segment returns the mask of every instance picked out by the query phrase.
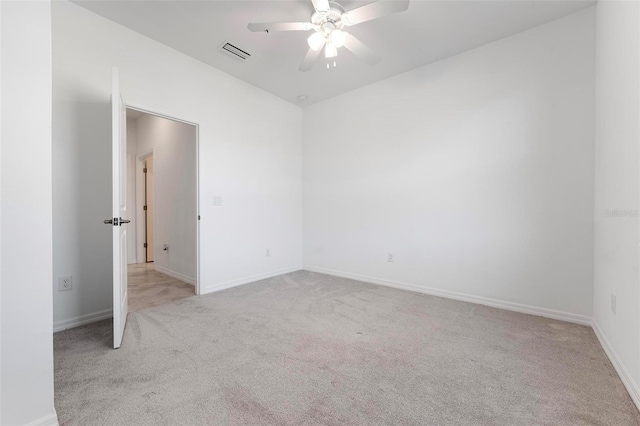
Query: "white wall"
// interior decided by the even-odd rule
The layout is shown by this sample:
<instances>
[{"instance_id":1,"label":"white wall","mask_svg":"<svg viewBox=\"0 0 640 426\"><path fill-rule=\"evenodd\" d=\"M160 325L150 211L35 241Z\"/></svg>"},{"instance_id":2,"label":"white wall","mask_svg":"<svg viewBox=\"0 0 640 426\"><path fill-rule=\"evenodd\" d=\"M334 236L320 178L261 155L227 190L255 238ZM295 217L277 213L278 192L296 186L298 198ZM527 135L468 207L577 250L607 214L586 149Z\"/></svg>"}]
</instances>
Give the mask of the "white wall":
<instances>
[{"instance_id":1,"label":"white wall","mask_svg":"<svg viewBox=\"0 0 640 426\"><path fill-rule=\"evenodd\" d=\"M1 113L0 215L2 219L0 230L0 278L2 291L0 340L1 352L0 403L2 407L0 425L44 424L57 424L54 406L53 393L52 298L51 293L52 269L51 106L51 14L49 1L29 2L4 2L0 3L1 15L1 102L3 107Z\"/></svg>"},{"instance_id":2,"label":"white wall","mask_svg":"<svg viewBox=\"0 0 640 426\"><path fill-rule=\"evenodd\" d=\"M195 283L196 273L196 219L197 215L196 172L196 126L194 126L147 114L136 119L137 145L137 157L153 152L154 170L153 176L154 198L153 212L154 216L154 264L162 272L168 272L190 283ZM162 250L165 244L169 245L169 251Z\"/></svg>"},{"instance_id":3,"label":"white wall","mask_svg":"<svg viewBox=\"0 0 640 426\"><path fill-rule=\"evenodd\" d=\"M592 308L594 113L594 8L570 16L309 107L303 110L303 261L306 268L577 321L589 324ZM395 263L386 262L387 252L394 252Z\"/></svg>"},{"instance_id":4,"label":"white wall","mask_svg":"<svg viewBox=\"0 0 640 426\"><path fill-rule=\"evenodd\" d=\"M596 69L596 152L595 175L595 237L593 318L594 328L636 403L640 409L640 284L638 252L640 232L638 217L640 190L640 126L640 7L638 2L610 1L599 1L597 6ZM615 315L611 309L611 294L616 294L617 304Z\"/></svg>"},{"instance_id":5,"label":"white wall","mask_svg":"<svg viewBox=\"0 0 640 426\"><path fill-rule=\"evenodd\" d=\"M109 227L101 223L110 213L110 120L109 97L112 65L119 67L123 97L128 104L200 124L200 209L201 289L206 292L299 268L301 264L301 110L297 107L68 2L53 2L53 57L54 235L54 277L64 273L74 274L74 291L54 292L54 321L56 329L109 315L111 307L111 248ZM212 206L213 195L223 196L223 206ZM272 257L265 257L265 248L271 248Z\"/></svg>"}]
</instances>

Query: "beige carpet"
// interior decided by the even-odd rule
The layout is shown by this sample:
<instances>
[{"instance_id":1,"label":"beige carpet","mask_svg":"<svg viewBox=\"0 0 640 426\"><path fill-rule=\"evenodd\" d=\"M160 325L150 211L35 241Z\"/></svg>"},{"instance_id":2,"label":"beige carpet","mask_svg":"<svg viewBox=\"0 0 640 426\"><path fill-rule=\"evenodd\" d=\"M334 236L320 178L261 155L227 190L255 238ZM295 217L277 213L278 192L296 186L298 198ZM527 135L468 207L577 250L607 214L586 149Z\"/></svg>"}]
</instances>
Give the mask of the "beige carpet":
<instances>
[{"instance_id":1,"label":"beige carpet","mask_svg":"<svg viewBox=\"0 0 640 426\"><path fill-rule=\"evenodd\" d=\"M205 296L193 297L130 314L121 349L111 350L111 321L105 321L55 334L55 402L61 425L228 425L251 424L304 425L639 425L640 416L590 328L496 309L307 272L297 272Z\"/></svg>"},{"instance_id":2,"label":"beige carpet","mask_svg":"<svg viewBox=\"0 0 640 426\"><path fill-rule=\"evenodd\" d=\"M127 269L128 275L128 308L129 312L134 312L139 310L172 302L195 295L195 287L189 284L166 275L155 270L154 263L143 263L141 264L130 264Z\"/></svg>"}]
</instances>

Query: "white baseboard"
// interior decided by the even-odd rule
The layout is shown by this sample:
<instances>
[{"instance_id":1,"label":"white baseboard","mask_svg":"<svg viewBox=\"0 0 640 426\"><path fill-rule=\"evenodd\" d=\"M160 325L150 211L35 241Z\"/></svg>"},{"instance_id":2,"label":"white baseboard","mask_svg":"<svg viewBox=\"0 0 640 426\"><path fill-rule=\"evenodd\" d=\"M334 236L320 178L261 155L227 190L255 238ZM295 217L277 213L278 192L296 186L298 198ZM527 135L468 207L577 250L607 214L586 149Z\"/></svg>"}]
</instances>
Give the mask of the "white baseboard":
<instances>
[{"instance_id":1,"label":"white baseboard","mask_svg":"<svg viewBox=\"0 0 640 426\"><path fill-rule=\"evenodd\" d=\"M105 310L96 312L60 321L54 323L53 328L53 333L60 331L77 327L88 324L105 319L113 317L112 309Z\"/></svg>"},{"instance_id":2,"label":"white baseboard","mask_svg":"<svg viewBox=\"0 0 640 426\"><path fill-rule=\"evenodd\" d=\"M185 275L160 266L155 263L154 264L154 268L156 271L169 276L176 279L184 282L188 284L195 285L195 279L191 277Z\"/></svg>"},{"instance_id":3,"label":"white baseboard","mask_svg":"<svg viewBox=\"0 0 640 426\"><path fill-rule=\"evenodd\" d=\"M640 386L634 380L620 359L617 353L604 334L595 320L592 320L592 327L601 345L632 399L639 411L640 409Z\"/></svg>"},{"instance_id":4,"label":"white baseboard","mask_svg":"<svg viewBox=\"0 0 640 426\"><path fill-rule=\"evenodd\" d=\"M246 284L264 279L271 278L280 275L297 271L302 269L301 265L300 266L285 268L278 270L246 277L241 278L225 282L204 287L204 291L200 294L206 294L215 292L238 286Z\"/></svg>"},{"instance_id":5,"label":"white baseboard","mask_svg":"<svg viewBox=\"0 0 640 426\"><path fill-rule=\"evenodd\" d=\"M28 426L59 426L57 414L54 409L53 413L48 415L29 423Z\"/></svg>"},{"instance_id":6,"label":"white baseboard","mask_svg":"<svg viewBox=\"0 0 640 426\"><path fill-rule=\"evenodd\" d=\"M417 292L430 295L484 305L502 309L554 319L584 325L591 326L591 318L587 316L517 303L444 290L407 283L388 280L320 267L305 265L304 270L357 280L374 284Z\"/></svg>"}]
</instances>

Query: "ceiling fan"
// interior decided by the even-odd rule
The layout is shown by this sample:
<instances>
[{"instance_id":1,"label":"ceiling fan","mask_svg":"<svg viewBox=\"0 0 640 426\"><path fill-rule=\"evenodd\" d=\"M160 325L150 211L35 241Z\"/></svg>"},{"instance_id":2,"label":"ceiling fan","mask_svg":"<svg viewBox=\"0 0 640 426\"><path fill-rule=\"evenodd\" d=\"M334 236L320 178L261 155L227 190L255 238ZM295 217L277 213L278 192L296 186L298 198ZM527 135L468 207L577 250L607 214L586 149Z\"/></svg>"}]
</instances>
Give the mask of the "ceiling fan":
<instances>
[{"instance_id":1,"label":"ceiling fan","mask_svg":"<svg viewBox=\"0 0 640 426\"><path fill-rule=\"evenodd\" d=\"M343 29L347 27L383 17L406 10L409 5L409 0L377 1L355 9L347 11L338 3L327 0L312 0L314 11L309 22L257 23L248 23L248 29L254 32L289 31L315 31L308 39L309 49L299 68L300 71L309 71L319 56L324 46L325 58L333 58L337 56L337 49L343 46L359 58L370 65L374 65L381 59L376 53L358 39Z\"/></svg>"}]
</instances>

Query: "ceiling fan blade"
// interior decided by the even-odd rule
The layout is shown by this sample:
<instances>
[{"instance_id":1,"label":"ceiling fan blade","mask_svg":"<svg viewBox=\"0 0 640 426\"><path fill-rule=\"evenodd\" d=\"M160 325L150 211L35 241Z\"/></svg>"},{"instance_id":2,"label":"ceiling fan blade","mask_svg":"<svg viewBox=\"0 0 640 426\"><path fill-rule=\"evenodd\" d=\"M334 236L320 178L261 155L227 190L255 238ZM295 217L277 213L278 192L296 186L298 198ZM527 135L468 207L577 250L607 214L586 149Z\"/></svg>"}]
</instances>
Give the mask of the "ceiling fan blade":
<instances>
[{"instance_id":1,"label":"ceiling fan blade","mask_svg":"<svg viewBox=\"0 0 640 426\"><path fill-rule=\"evenodd\" d=\"M313 25L309 22L286 22L281 23L249 23L247 28L253 32L259 32L266 31L264 32L279 31L306 31L312 29Z\"/></svg>"},{"instance_id":2,"label":"ceiling fan blade","mask_svg":"<svg viewBox=\"0 0 640 426\"><path fill-rule=\"evenodd\" d=\"M299 70L304 72L308 71L312 68L318 57L323 50L324 44L323 46L316 50L310 48L308 51L299 67Z\"/></svg>"},{"instance_id":3,"label":"ceiling fan blade","mask_svg":"<svg viewBox=\"0 0 640 426\"><path fill-rule=\"evenodd\" d=\"M371 49L354 36L350 34L346 37L344 44L345 48L350 51L356 56L365 62L370 65L374 65L378 63L381 58Z\"/></svg>"},{"instance_id":4,"label":"ceiling fan blade","mask_svg":"<svg viewBox=\"0 0 640 426\"><path fill-rule=\"evenodd\" d=\"M383 1L379 0L374 2L347 12L342 18L346 25L354 25L376 19L407 10L409 6L409 0L391 0Z\"/></svg>"},{"instance_id":5,"label":"ceiling fan blade","mask_svg":"<svg viewBox=\"0 0 640 426\"><path fill-rule=\"evenodd\" d=\"M328 11L330 7L329 6L329 1L327 0L312 0L313 5L316 11Z\"/></svg>"}]
</instances>

